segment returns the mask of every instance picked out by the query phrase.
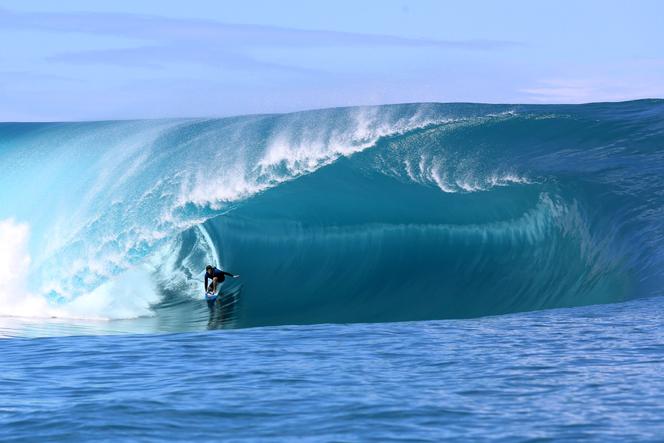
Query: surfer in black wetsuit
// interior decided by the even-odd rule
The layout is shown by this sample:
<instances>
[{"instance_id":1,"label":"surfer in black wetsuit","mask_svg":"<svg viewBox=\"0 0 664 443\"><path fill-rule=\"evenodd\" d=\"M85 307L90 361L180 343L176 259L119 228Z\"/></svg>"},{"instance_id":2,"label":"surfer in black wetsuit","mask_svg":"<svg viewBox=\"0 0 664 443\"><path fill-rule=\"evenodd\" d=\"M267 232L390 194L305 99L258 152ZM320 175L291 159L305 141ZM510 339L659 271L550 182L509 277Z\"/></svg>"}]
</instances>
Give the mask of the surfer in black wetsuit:
<instances>
[{"instance_id":1,"label":"surfer in black wetsuit","mask_svg":"<svg viewBox=\"0 0 664 443\"><path fill-rule=\"evenodd\" d=\"M217 293L220 282L221 284L225 279L225 275L234 278L238 278L240 275L235 275L231 273L226 272L216 268L211 265L206 266L206 271L204 280L205 290L209 293L211 292L215 294ZM214 303L216 302L217 296L211 297L206 297L209 308L211 312L214 308ZM208 280L213 282L208 286Z\"/></svg>"}]
</instances>

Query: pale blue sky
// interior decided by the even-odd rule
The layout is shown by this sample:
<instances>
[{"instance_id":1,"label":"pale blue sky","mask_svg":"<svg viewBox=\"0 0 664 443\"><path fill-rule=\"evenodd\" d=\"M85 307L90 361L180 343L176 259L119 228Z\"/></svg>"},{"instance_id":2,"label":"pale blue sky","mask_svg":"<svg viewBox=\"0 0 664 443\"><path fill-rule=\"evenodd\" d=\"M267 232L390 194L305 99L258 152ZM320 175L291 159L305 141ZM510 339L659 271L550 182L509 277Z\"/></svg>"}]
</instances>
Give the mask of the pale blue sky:
<instances>
[{"instance_id":1,"label":"pale blue sky","mask_svg":"<svg viewBox=\"0 0 664 443\"><path fill-rule=\"evenodd\" d=\"M574 103L664 97L664 2L658 1L390 1L184 1L0 1L0 121L73 120L234 115L249 113L281 112L324 107L409 102Z\"/></svg>"}]
</instances>

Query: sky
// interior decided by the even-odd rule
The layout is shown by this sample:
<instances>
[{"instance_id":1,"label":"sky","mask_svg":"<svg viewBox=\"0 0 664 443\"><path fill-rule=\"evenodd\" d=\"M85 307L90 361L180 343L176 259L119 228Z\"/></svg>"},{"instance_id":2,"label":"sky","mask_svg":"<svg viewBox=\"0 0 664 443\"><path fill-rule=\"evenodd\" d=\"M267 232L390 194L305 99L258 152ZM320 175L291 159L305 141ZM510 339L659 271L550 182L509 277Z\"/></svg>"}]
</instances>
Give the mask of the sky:
<instances>
[{"instance_id":1,"label":"sky","mask_svg":"<svg viewBox=\"0 0 664 443\"><path fill-rule=\"evenodd\" d=\"M664 97L664 2L659 0L603 1L434 0L236 1L82 1L0 0L0 121L58 121L178 117L208 117L294 111L329 107L415 102L554 103L578 103Z\"/></svg>"}]
</instances>

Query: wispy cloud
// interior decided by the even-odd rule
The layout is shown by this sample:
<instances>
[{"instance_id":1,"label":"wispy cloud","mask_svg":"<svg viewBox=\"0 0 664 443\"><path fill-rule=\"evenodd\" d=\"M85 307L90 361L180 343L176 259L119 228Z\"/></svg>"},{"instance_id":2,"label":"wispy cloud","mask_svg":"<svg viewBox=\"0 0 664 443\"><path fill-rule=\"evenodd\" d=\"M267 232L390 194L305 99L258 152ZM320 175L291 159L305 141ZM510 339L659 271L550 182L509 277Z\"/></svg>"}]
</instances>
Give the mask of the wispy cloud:
<instances>
[{"instance_id":1,"label":"wispy cloud","mask_svg":"<svg viewBox=\"0 0 664 443\"><path fill-rule=\"evenodd\" d=\"M545 103L553 103L557 102L572 103L584 102L589 100L597 94L597 88L593 82L586 80L554 79L540 80L536 86L523 89L520 91L529 95L531 99Z\"/></svg>"},{"instance_id":2,"label":"wispy cloud","mask_svg":"<svg viewBox=\"0 0 664 443\"><path fill-rule=\"evenodd\" d=\"M189 47L185 45L177 44L178 45L144 46L132 48L91 50L61 53L48 57L49 61L77 64L105 64L158 69L170 63L194 63L232 70L271 70L309 73L314 70L299 67L265 61L244 54L215 47Z\"/></svg>"},{"instance_id":3,"label":"wispy cloud","mask_svg":"<svg viewBox=\"0 0 664 443\"><path fill-rule=\"evenodd\" d=\"M64 76L53 74L32 72L28 71L0 71L0 81L18 83L26 83L50 81L57 81L72 82L77 80Z\"/></svg>"},{"instance_id":4,"label":"wispy cloud","mask_svg":"<svg viewBox=\"0 0 664 443\"><path fill-rule=\"evenodd\" d=\"M596 101L618 101L642 98L660 97L664 92L661 82L646 75L641 75L639 70L632 74L610 78L598 76L580 78L568 78L546 79L538 81L535 86L524 88L519 91L527 95L528 101L544 103L582 103Z\"/></svg>"},{"instance_id":5,"label":"wispy cloud","mask_svg":"<svg viewBox=\"0 0 664 443\"><path fill-rule=\"evenodd\" d=\"M96 50L67 51L53 55L52 60L76 64L100 63L127 66L157 67L165 63L185 61L215 66L247 68L295 69L290 67L259 60L256 56L247 54L249 50L268 48L284 48L289 49L327 47L426 47L466 51L491 51L508 49L520 45L519 43L499 40L444 40L412 38L398 36L317 30L309 30L260 25L223 23L211 20L170 18L152 15L97 13L56 13L52 12L28 13L0 9L0 26L9 29L23 29L65 33L79 33L120 37L134 39L145 42L134 48L112 48Z\"/></svg>"},{"instance_id":6,"label":"wispy cloud","mask_svg":"<svg viewBox=\"0 0 664 443\"><path fill-rule=\"evenodd\" d=\"M197 41L207 40L220 41L225 44L244 47L257 46L271 47L278 46L291 46L306 47L360 45L377 46L434 46L454 49L477 50L492 50L510 48L521 44L513 41L475 39L465 40L445 40L410 38L399 36L318 30L309 30L260 25L223 23L211 20L170 18L152 15L105 13L21 13L0 8L0 24L6 27L64 32L75 32L110 35L157 41Z\"/></svg>"}]
</instances>

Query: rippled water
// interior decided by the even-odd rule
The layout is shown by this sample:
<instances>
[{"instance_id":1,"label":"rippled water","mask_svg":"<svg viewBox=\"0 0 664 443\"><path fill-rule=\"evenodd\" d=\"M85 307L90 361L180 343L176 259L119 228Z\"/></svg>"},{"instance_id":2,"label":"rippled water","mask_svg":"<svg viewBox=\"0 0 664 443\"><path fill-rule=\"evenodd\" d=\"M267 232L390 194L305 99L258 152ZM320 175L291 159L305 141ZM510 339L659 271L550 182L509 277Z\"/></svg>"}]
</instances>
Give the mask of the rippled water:
<instances>
[{"instance_id":1,"label":"rippled water","mask_svg":"<svg viewBox=\"0 0 664 443\"><path fill-rule=\"evenodd\" d=\"M163 441L286 441L438 441L442 439L524 441L532 440L657 441L664 437L664 334L661 296L618 304L553 310L474 319L400 323L290 326L154 335L103 335L32 338L7 338L0 341L0 441Z\"/></svg>"}]
</instances>

